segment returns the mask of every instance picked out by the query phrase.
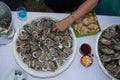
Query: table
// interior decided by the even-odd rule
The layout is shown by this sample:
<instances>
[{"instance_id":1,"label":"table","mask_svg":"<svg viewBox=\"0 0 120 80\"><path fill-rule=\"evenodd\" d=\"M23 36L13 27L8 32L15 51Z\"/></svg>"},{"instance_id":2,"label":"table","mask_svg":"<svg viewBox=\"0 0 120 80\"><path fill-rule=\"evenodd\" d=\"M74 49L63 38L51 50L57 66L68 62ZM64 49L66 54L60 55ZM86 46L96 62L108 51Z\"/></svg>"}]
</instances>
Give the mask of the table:
<instances>
[{"instance_id":1,"label":"table","mask_svg":"<svg viewBox=\"0 0 120 80\"><path fill-rule=\"evenodd\" d=\"M102 72L101 68L100 68L95 55L93 58L93 64L89 67L85 67L80 63L80 59L82 55L79 52L79 48L81 44L85 43L89 43L91 45L92 49L92 53L95 54L95 47L96 41L98 34L90 36L89 36L77 38L77 49L75 58L73 62L69 68L65 71L59 75L55 77L49 78L45 78L45 80L111 80L107 75ZM16 63L13 53L13 46L12 48L13 43L11 42L10 44L6 45L0 47L0 80L7 70L10 70L12 67L17 66L19 66ZM120 15L119 17L117 16L109 16L97 15L102 31L107 25L114 23L120 23ZM64 13L52 13L36 12L28 12L27 15L27 19L29 19L33 17L34 16L45 15L49 15L57 17L61 19L62 19L69 15L70 14ZM17 18L17 14L16 12L12 12L13 20L13 21L16 31L18 28L24 21L22 21ZM33 77L35 76L30 76L30 79L33 80L44 80L43 78Z\"/></svg>"}]
</instances>

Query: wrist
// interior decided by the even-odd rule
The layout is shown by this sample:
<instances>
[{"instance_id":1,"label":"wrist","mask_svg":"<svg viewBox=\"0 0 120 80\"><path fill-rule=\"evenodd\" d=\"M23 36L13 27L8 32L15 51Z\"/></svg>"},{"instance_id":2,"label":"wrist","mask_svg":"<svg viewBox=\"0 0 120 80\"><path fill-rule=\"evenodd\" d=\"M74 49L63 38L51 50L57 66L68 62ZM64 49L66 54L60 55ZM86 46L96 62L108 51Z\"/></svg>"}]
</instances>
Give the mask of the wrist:
<instances>
[{"instance_id":1,"label":"wrist","mask_svg":"<svg viewBox=\"0 0 120 80\"><path fill-rule=\"evenodd\" d=\"M75 17L73 15L69 15L71 16L68 16L67 20L70 25L75 21Z\"/></svg>"}]
</instances>

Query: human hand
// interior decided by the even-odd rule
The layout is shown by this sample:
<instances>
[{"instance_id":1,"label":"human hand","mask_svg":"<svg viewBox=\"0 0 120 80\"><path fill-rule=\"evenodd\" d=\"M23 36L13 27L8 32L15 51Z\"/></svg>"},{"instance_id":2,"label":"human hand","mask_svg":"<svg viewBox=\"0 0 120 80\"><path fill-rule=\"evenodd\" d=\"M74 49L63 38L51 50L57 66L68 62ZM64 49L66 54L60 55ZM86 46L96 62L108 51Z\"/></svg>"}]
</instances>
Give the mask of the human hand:
<instances>
[{"instance_id":1,"label":"human hand","mask_svg":"<svg viewBox=\"0 0 120 80\"><path fill-rule=\"evenodd\" d=\"M66 30L70 25L70 23L65 19L62 20L57 22L56 22L53 27L53 31L57 31L57 32L61 31L62 32Z\"/></svg>"}]
</instances>

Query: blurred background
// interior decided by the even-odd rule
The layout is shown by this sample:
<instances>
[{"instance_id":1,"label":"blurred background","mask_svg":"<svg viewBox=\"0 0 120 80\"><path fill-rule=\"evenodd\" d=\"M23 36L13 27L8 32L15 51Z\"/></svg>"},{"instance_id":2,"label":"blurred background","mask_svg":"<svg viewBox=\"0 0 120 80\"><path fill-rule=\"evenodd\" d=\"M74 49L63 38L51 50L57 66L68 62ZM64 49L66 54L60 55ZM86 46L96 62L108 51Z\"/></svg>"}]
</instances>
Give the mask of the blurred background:
<instances>
[{"instance_id":1,"label":"blurred background","mask_svg":"<svg viewBox=\"0 0 120 80\"><path fill-rule=\"evenodd\" d=\"M5 3L10 7L12 11L16 11L16 10L19 6L23 6L26 7L27 11L31 11L32 13L32 11L37 12L42 12L47 11L47 8L45 4L44 5L44 0L0 0L1 1Z\"/></svg>"},{"instance_id":2,"label":"blurred background","mask_svg":"<svg viewBox=\"0 0 120 80\"><path fill-rule=\"evenodd\" d=\"M1 1L5 2L11 9L13 11L15 11L17 7L22 6L26 7L27 11L38 12L51 12L51 10L49 10L49 7L48 9L44 2L44 0L0 0ZM116 16L120 16L120 0L99 0L98 4L94 9L98 15L109 15Z\"/></svg>"}]
</instances>

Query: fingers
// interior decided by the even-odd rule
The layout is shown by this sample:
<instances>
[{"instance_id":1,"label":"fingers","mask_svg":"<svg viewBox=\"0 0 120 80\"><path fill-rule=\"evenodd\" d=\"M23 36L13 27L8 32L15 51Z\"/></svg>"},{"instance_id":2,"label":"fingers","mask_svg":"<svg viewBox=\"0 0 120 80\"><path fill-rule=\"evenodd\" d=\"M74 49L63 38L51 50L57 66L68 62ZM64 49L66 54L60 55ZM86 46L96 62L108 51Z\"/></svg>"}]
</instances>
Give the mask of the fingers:
<instances>
[{"instance_id":1,"label":"fingers","mask_svg":"<svg viewBox=\"0 0 120 80\"><path fill-rule=\"evenodd\" d=\"M56 31L57 29L56 25L55 27L53 27L52 31Z\"/></svg>"},{"instance_id":2,"label":"fingers","mask_svg":"<svg viewBox=\"0 0 120 80\"><path fill-rule=\"evenodd\" d=\"M55 23L55 25L53 27L52 31L63 32L65 30L64 26L62 27L63 26L57 23Z\"/></svg>"},{"instance_id":3,"label":"fingers","mask_svg":"<svg viewBox=\"0 0 120 80\"><path fill-rule=\"evenodd\" d=\"M58 29L55 31L59 32L61 30Z\"/></svg>"},{"instance_id":4,"label":"fingers","mask_svg":"<svg viewBox=\"0 0 120 80\"><path fill-rule=\"evenodd\" d=\"M53 31L55 31L59 32L60 31L59 28L55 27L54 26Z\"/></svg>"},{"instance_id":5,"label":"fingers","mask_svg":"<svg viewBox=\"0 0 120 80\"><path fill-rule=\"evenodd\" d=\"M55 24L52 30L52 31L56 31L59 32L60 30L58 26L55 25L57 24Z\"/></svg>"}]
</instances>

